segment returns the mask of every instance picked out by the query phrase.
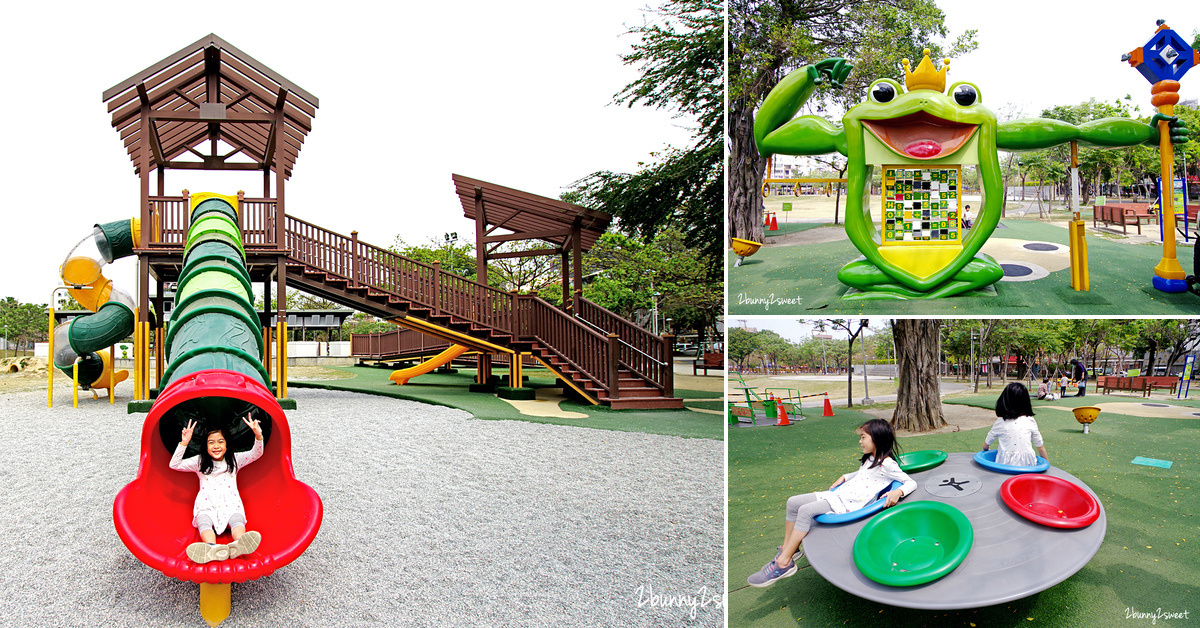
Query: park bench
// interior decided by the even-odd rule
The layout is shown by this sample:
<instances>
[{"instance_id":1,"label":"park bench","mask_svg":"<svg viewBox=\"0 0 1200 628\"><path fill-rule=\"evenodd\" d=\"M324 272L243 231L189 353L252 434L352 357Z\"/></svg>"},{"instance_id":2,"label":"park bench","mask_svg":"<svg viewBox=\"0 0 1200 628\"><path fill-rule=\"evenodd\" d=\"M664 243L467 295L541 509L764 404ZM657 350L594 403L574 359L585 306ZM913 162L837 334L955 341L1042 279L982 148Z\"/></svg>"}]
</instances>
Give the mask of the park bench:
<instances>
[{"instance_id":1,"label":"park bench","mask_svg":"<svg viewBox=\"0 0 1200 628\"><path fill-rule=\"evenodd\" d=\"M1137 378L1142 380L1140 389L1143 393L1143 397L1148 397L1152 390L1168 390L1170 394L1174 394L1179 381L1179 377L1169 376L1149 376L1141 378Z\"/></svg>"},{"instance_id":2,"label":"park bench","mask_svg":"<svg viewBox=\"0 0 1200 628\"><path fill-rule=\"evenodd\" d=\"M1108 204L1093 206L1093 228L1097 227L1098 221L1107 225L1121 225L1123 233L1127 235L1127 226L1136 226L1139 236L1141 232L1142 219L1157 222L1157 215L1155 211L1142 204Z\"/></svg>"},{"instance_id":3,"label":"park bench","mask_svg":"<svg viewBox=\"0 0 1200 628\"><path fill-rule=\"evenodd\" d=\"M1200 224L1197 222L1200 217L1200 207L1189 206L1185 214L1177 208L1175 213L1176 227L1177 232L1185 238L1185 242L1193 235L1200 231ZM1200 235L1195 236L1200 238Z\"/></svg>"},{"instance_id":4,"label":"park bench","mask_svg":"<svg viewBox=\"0 0 1200 628\"><path fill-rule=\"evenodd\" d=\"M1152 390L1167 390L1174 394L1179 381L1179 377L1169 376L1139 376L1129 377L1103 376L1096 379L1096 387L1105 395L1111 390L1134 392L1141 392L1144 397L1148 396Z\"/></svg>"},{"instance_id":5,"label":"park bench","mask_svg":"<svg viewBox=\"0 0 1200 628\"><path fill-rule=\"evenodd\" d=\"M709 369L724 370L724 355L721 353L715 353L705 352L703 358L699 358L693 361L693 374L695 375L699 370L703 370L707 376Z\"/></svg>"}]
</instances>

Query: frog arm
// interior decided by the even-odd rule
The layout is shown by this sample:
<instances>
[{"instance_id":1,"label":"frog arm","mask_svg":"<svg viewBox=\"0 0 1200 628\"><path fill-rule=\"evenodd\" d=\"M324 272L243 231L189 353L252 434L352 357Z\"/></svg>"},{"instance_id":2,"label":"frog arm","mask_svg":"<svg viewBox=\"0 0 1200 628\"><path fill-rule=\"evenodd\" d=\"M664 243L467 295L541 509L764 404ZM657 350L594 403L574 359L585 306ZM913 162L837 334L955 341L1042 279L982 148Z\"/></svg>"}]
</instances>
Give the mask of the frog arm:
<instances>
[{"instance_id":1,"label":"frog arm","mask_svg":"<svg viewBox=\"0 0 1200 628\"><path fill-rule=\"evenodd\" d=\"M1077 125L1058 120L1043 118L1032 118L1007 121L998 123L996 146L1000 149L1017 151L1042 149L1077 141L1080 145L1108 148L1136 146L1142 144L1158 145L1159 132L1156 128L1140 121L1127 118L1104 118ZM1172 122L1172 141L1177 143L1187 141L1187 129Z\"/></svg>"},{"instance_id":2,"label":"frog arm","mask_svg":"<svg viewBox=\"0 0 1200 628\"><path fill-rule=\"evenodd\" d=\"M794 71L781 80L767 96L755 116L754 129L755 142L761 155L767 157L775 153L801 155L830 153L836 151L846 155L845 135L842 129L817 116L805 116L792 120L794 116L813 94L817 85L825 78L837 86L849 74L850 66L840 59L830 59Z\"/></svg>"},{"instance_id":3,"label":"frog arm","mask_svg":"<svg viewBox=\"0 0 1200 628\"><path fill-rule=\"evenodd\" d=\"M765 157L778 153L794 155L819 155L837 152L845 156L848 152L844 130L817 116L804 116L789 121L782 127L770 133L757 142L759 153Z\"/></svg>"}]
</instances>

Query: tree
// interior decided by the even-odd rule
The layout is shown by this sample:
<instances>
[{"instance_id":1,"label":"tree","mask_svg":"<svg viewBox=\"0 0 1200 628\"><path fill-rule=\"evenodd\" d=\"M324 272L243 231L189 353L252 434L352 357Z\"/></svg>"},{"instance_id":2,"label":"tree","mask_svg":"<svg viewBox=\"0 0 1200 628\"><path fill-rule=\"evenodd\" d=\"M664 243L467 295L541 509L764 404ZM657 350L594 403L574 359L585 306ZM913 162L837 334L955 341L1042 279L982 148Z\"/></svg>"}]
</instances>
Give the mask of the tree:
<instances>
[{"instance_id":1,"label":"tree","mask_svg":"<svg viewBox=\"0 0 1200 628\"><path fill-rule=\"evenodd\" d=\"M855 341L863 331L868 327L869 321L861 318L856 327L854 322L847 319L832 319L827 322L835 329L841 329L847 332L848 336L847 349L847 365L853 365L853 346ZM853 370L852 366L847 370L848 398L848 407L853 407L852 391L853 383ZM824 332L823 326L819 324L818 328Z\"/></svg>"},{"instance_id":2,"label":"tree","mask_svg":"<svg viewBox=\"0 0 1200 628\"><path fill-rule=\"evenodd\" d=\"M614 102L632 107L635 103L675 112L675 116L695 125L690 146L683 148L668 147L652 156L654 162L638 164L642 168L636 173L595 172L571 185L586 205L593 205L618 217L620 230L648 238L667 225L674 225L684 233L687 245L703 251L705 274L711 279L722 275L723 208L722 131L723 76L724 68L722 42L724 34L723 3L716 0L667 0L660 8L650 11L656 18L630 30L642 38L622 60L627 65L637 65L642 75L614 96Z\"/></svg>"},{"instance_id":3,"label":"tree","mask_svg":"<svg viewBox=\"0 0 1200 628\"><path fill-rule=\"evenodd\" d=\"M764 369L766 373L777 372L781 362L785 359L792 346L790 342L780 336L776 332L769 330L763 330L758 333L758 347L757 351L764 359Z\"/></svg>"},{"instance_id":4,"label":"tree","mask_svg":"<svg viewBox=\"0 0 1200 628\"><path fill-rule=\"evenodd\" d=\"M758 349L758 339L756 335L743 328L733 328L729 330L726 346L729 358L733 359L737 365L739 374L744 366L745 360Z\"/></svg>"},{"instance_id":5,"label":"tree","mask_svg":"<svg viewBox=\"0 0 1200 628\"><path fill-rule=\"evenodd\" d=\"M702 336L717 333L716 321L724 305L724 289L720 278L707 278L702 253L686 245L683 233L676 228L666 228L648 241L618 233L606 232L583 258L584 274L593 278L584 287L584 297L623 317L633 320L652 309L657 294L658 309L662 318L672 318L672 326L676 331L693 330Z\"/></svg>"},{"instance_id":6,"label":"tree","mask_svg":"<svg viewBox=\"0 0 1200 628\"><path fill-rule=\"evenodd\" d=\"M938 350L941 321L934 319L897 319L892 321L899 374L896 406L891 422L893 428L921 432L946 426L940 397L939 358Z\"/></svg>"},{"instance_id":7,"label":"tree","mask_svg":"<svg viewBox=\"0 0 1200 628\"><path fill-rule=\"evenodd\" d=\"M878 0L871 2L836 0L729 0L728 50L729 109L727 113L729 182L728 197L730 231L732 236L762 242L760 192L766 160L759 155L753 140L754 113L760 102L787 72L827 57L847 57L856 69L839 93L820 87L816 95L818 108L823 100L844 110L861 100L869 83L882 76L896 76L901 58L920 59L922 47L930 47L934 57L957 56L974 49L974 31L968 31L944 51L932 38L945 36L944 15L932 0Z\"/></svg>"},{"instance_id":8,"label":"tree","mask_svg":"<svg viewBox=\"0 0 1200 628\"><path fill-rule=\"evenodd\" d=\"M35 342L44 341L48 338L47 317L47 306L43 304L20 303L15 297L6 297L0 300L0 333L3 333L3 328L7 325L7 340L15 346L28 346Z\"/></svg>"}]
</instances>

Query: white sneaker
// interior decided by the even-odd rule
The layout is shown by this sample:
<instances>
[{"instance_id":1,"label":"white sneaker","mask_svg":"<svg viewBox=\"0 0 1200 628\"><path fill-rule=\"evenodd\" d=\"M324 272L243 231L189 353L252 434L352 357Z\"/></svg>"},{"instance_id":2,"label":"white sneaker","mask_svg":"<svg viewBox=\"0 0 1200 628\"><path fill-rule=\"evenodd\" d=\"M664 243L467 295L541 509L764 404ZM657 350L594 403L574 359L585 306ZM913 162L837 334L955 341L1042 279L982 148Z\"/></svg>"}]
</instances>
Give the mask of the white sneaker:
<instances>
[{"instance_id":1,"label":"white sneaker","mask_svg":"<svg viewBox=\"0 0 1200 628\"><path fill-rule=\"evenodd\" d=\"M233 558L254 552L261 543L261 534L256 531L246 531L240 538L229 545L229 550L228 557Z\"/></svg>"},{"instance_id":2,"label":"white sneaker","mask_svg":"<svg viewBox=\"0 0 1200 628\"><path fill-rule=\"evenodd\" d=\"M190 560L199 564L203 564L214 561L223 561L230 557L228 546L220 544L210 544L203 542L198 542L190 545L186 548L186 553Z\"/></svg>"}]
</instances>

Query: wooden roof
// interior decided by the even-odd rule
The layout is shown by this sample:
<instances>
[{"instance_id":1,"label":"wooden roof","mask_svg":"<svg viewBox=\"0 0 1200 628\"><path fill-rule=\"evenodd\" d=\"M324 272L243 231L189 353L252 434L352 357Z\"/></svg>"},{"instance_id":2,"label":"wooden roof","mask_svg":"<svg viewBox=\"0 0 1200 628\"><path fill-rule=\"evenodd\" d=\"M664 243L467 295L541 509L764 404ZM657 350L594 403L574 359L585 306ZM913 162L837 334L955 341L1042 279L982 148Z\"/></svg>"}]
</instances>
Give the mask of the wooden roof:
<instances>
[{"instance_id":1,"label":"wooden roof","mask_svg":"<svg viewBox=\"0 0 1200 628\"><path fill-rule=\"evenodd\" d=\"M173 168L223 170L280 170L289 178L319 103L318 99L215 35L210 34L105 91L102 96L139 175L143 151L148 151L152 168ZM150 132L144 138L141 121L143 110L148 113ZM233 151L219 155L217 139L232 147ZM282 163L274 163L274 149L282 144ZM255 163L243 159L228 161L237 154L247 157ZM186 160L177 159L186 154L192 155Z\"/></svg>"},{"instance_id":2,"label":"wooden roof","mask_svg":"<svg viewBox=\"0 0 1200 628\"><path fill-rule=\"evenodd\" d=\"M507 237L504 239L537 239L567 248L571 229L577 221L580 227L580 241L583 251L590 250L612 221L610 214L555 199L540 196L455 174L452 177L466 217L476 221L476 190L483 201L487 236L497 229L505 229L520 237Z\"/></svg>"}]
</instances>

